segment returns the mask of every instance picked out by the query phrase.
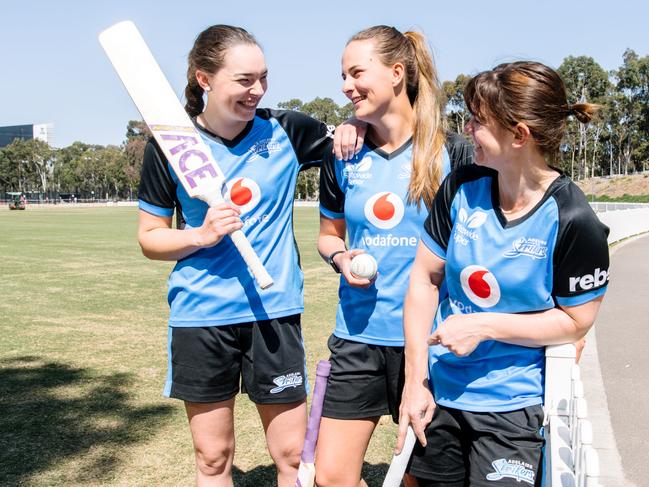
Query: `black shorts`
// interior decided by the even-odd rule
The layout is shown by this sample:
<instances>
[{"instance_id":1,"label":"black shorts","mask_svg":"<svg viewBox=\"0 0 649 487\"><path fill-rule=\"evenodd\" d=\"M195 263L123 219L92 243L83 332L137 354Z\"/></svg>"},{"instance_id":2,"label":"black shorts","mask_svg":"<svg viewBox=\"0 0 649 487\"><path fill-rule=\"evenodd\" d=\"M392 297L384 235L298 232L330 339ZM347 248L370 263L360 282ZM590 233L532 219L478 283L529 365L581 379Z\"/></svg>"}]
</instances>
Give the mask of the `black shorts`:
<instances>
[{"instance_id":1,"label":"black shorts","mask_svg":"<svg viewBox=\"0 0 649 487\"><path fill-rule=\"evenodd\" d=\"M323 416L335 419L361 419L391 414L394 421L398 422L399 407L404 381L404 347L373 345L338 338L332 334L328 341L330 352L331 371L329 376L323 409Z\"/></svg>"},{"instance_id":2,"label":"black shorts","mask_svg":"<svg viewBox=\"0 0 649 487\"><path fill-rule=\"evenodd\" d=\"M443 485L447 487L481 486L485 487L506 486L541 486L544 439L541 431L544 415L541 404L509 412L468 412L437 405L431 422L426 429L427 446L423 447L417 442L407 471L420 480L420 487Z\"/></svg>"},{"instance_id":3,"label":"black shorts","mask_svg":"<svg viewBox=\"0 0 649 487\"><path fill-rule=\"evenodd\" d=\"M261 404L289 403L304 400L306 396L306 379L305 356L300 324L300 315L233 325L206 327L169 327L169 368L164 392L165 396L198 403L218 402L233 398L239 391L240 382L243 393L247 393L253 402Z\"/></svg>"}]
</instances>

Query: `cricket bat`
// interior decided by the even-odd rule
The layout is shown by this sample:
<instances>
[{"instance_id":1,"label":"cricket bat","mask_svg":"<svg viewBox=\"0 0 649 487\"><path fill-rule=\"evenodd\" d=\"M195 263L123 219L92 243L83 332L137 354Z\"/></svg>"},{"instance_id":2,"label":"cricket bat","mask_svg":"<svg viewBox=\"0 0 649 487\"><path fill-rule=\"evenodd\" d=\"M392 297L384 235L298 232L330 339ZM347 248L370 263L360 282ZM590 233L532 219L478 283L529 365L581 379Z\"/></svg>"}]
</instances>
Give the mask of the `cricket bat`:
<instances>
[{"instance_id":1,"label":"cricket bat","mask_svg":"<svg viewBox=\"0 0 649 487\"><path fill-rule=\"evenodd\" d=\"M223 202L222 188L225 181L224 175L167 80L135 25L128 20L114 25L100 33L99 41L136 106L187 193L190 197L202 200L210 206L214 206ZM272 285L273 281L242 231L238 230L232 233L230 237L260 287L266 289Z\"/></svg>"},{"instance_id":2,"label":"cricket bat","mask_svg":"<svg viewBox=\"0 0 649 487\"><path fill-rule=\"evenodd\" d=\"M320 423L328 376L329 376L331 365L329 361L322 360L318 362L316 369L316 379L311 404L311 408L308 420L307 429L296 483L296 487L314 487L315 483L315 453Z\"/></svg>"},{"instance_id":3,"label":"cricket bat","mask_svg":"<svg viewBox=\"0 0 649 487\"><path fill-rule=\"evenodd\" d=\"M400 453L394 455L383 483L382 487L399 487L405 473L411 454L416 442L416 437L414 431L409 424L403 447Z\"/></svg>"}]
</instances>

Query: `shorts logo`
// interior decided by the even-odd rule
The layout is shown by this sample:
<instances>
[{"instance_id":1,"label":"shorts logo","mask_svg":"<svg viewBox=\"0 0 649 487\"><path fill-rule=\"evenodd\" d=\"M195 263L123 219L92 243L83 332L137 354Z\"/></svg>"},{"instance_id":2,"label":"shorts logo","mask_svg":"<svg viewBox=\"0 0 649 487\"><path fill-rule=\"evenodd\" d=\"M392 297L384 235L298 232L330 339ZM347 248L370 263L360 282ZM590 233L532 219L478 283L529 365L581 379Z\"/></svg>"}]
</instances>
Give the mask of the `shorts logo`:
<instances>
[{"instance_id":1,"label":"shorts logo","mask_svg":"<svg viewBox=\"0 0 649 487\"><path fill-rule=\"evenodd\" d=\"M512 249L504 252L502 256L509 258L514 258L522 255L527 256L533 259L545 259L547 256L547 245L546 241L534 238L518 238L512 244Z\"/></svg>"},{"instance_id":2,"label":"shorts logo","mask_svg":"<svg viewBox=\"0 0 649 487\"><path fill-rule=\"evenodd\" d=\"M405 208L404 204L400 197L393 193L389 192L382 192L374 195L368 199L364 207L364 213L369 222L376 227L385 230L390 229L398 225L404 216Z\"/></svg>"},{"instance_id":3,"label":"shorts logo","mask_svg":"<svg viewBox=\"0 0 649 487\"><path fill-rule=\"evenodd\" d=\"M298 372L295 372L276 377L273 379L273 383L275 383L277 387L271 389L270 392L272 394L277 394L290 387L294 388L302 385L303 381L302 373Z\"/></svg>"},{"instance_id":4,"label":"shorts logo","mask_svg":"<svg viewBox=\"0 0 649 487\"><path fill-rule=\"evenodd\" d=\"M534 485L535 473L531 465L517 460L498 459L492 462L492 466L496 472L486 474L486 479L490 481L497 481L506 478L514 479L518 482L525 482L531 485Z\"/></svg>"},{"instance_id":5,"label":"shorts logo","mask_svg":"<svg viewBox=\"0 0 649 487\"><path fill-rule=\"evenodd\" d=\"M482 308L489 308L494 306L498 303L501 296L499 285L495 277L487 268L477 265L471 265L463 269L460 275L460 279L463 291L472 302Z\"/></svg>"},{"instance_id":6,"label":"shorts logo","mask_svg":"<svg viewBox=\"0 0 649 487\"><path fill-rule=\"evenodd\" d=\"M257 141L249 150L252 155L248 158L248 162L251 162L255 160L260 157L268 158L273 152L278 152L282 149L279 143L269 138Z\"/></svg>"},{"instance_id":7,"label":"shorts logo","mask_svg":"<svg viewBox=\"0 0 649 487\"><path fill-rule=\"evenodd\" d=\"M226 201L227 201L237 208L243 213L245 213L253 209L259 202L261 198L261 192L257 183L251 179L238 177L232 180L227 183Z\"/></svg>"}]
</instances>

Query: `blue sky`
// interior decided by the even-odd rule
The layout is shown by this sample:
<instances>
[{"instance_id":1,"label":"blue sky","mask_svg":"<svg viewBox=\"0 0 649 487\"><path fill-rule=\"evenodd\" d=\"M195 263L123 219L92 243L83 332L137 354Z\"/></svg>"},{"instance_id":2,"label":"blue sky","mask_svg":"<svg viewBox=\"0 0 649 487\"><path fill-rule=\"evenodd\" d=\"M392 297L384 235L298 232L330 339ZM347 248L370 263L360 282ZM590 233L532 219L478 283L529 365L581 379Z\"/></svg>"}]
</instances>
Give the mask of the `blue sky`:
<instances>
[{"instance_id":1,"label":"blue sky","mask_svg":"<svg viewBox=\"0 0 649 487\"><path fill-rule=\"evenodd\" d=\"M166 0L43 1L7 2L0 3L0 61L0 125L54 122L54 146L64 147L76 140L100 144L120 144L124 139L127 121L139 116L97 42L97 33L118 21L129 19L136 23L177 93L181 95L185 84L186 56L197 34L208 25L226 23L244 26L257 37L265 51L269 68L269 90L261 106L273 106L292 97L308 101L316 97L331 97L339 103L346 101L340 90L340 55L347 39L357 31L375 24L393 25L401 30L416 28L428 35L442 80L453 79L460 73L474 74L499 62L525 58L539 60L557 68L567 55L590 55L607 70L618 68L625 48L631 48L641 55L649 55L649 37L646 32L649 7L647 0L593 1L571 0L556 1L506 0L450 2L420 1L351 0L262 2L257 0L172 2Z\"/></svg>"}]
</instances>

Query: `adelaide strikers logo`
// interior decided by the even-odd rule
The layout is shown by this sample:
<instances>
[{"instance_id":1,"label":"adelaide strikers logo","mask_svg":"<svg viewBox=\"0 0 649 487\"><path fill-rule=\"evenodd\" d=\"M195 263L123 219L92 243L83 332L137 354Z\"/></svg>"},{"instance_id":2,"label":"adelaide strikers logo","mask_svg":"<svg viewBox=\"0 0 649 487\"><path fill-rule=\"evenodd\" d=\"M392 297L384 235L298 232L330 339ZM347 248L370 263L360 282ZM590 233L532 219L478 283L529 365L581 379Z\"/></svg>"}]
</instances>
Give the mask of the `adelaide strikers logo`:
<instances>
[{"instance_id":1,"label":"adelaide strikers logo","mask_svg":"<svg viewBox=\"0 0 649 487\"><path fill-rule=\"evenodd\" d=\"M257 183L251 179L238 177L232 180L227 183L227 187L226 200L234 206L238 208L243 214L251 210L259 203L261 196L261 192Z\"/></svg>"},{"instance_id":2,"label":"adelaide strikers logo","mask_svg":"<svg viewBox=\"0 0 649 487\"><path fill-rule=\"evenodd\" d=\"M495 277L487 268L477 265L470 265L463 269L460 275L460 281L464 292L471 301L482 308L489 308L494 306L499 302L501 295L498 282Z\"/></svg>"},{"instance_id":3,"label":"adelaide strikers logo","mask_svg":"<svg viewBox=\"0 0 649 487\"><path fill-rule=\"evenodd\" d=\"M403 217L405 209L404 204L400 197L393 193L389 192L382 192L374 195L368 199L364 207L364 213L369 222L376 227L382 229L390 229L399 224Z\"/></svg>"}]
</instances>

